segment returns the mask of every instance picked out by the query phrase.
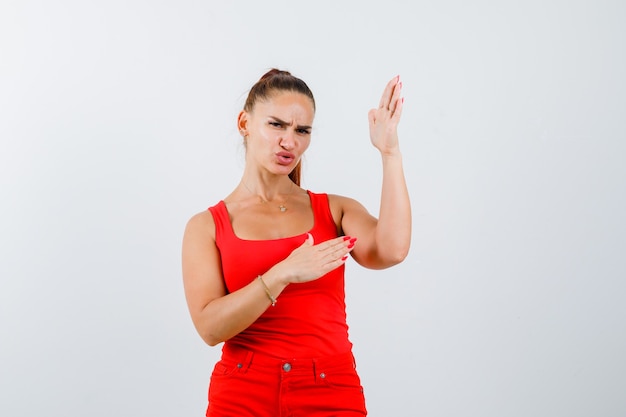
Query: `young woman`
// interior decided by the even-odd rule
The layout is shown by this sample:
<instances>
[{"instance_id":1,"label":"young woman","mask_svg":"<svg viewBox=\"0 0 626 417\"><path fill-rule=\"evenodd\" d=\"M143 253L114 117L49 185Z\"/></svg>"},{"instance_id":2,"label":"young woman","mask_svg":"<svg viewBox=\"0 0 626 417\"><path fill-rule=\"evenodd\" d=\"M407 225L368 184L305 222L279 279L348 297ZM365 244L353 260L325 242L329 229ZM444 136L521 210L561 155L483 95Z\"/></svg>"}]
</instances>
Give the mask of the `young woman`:
<instances>
[{"instance_id":1,"label":"young woman","mask_svg":"<svg viewBox=\"0 0 626 417\"><path fill-rule=\"evenodd\" d=\"M211 377L207 416L366 416L364 394L357 374L347 329L344 296L344 264L350 254L361 266L381 270L401 262L408 254L411 231L411 214L397 133L403 102L399 77L395 77L387 84L378 107L369 112L370 139L381 155L383 180L379 218L371 216L360 203L347 197L311 192L300 187L301 157L309 146L315 110L314 97L306 83L285 71L272 69L252 87L237 122L246 150L245 168L240 183L226 198L190 219L184 233L182 256L184 288L191 317L200 336L211 346L224 342L221 360L216 364Z\"/></svg>"}]
</instances>

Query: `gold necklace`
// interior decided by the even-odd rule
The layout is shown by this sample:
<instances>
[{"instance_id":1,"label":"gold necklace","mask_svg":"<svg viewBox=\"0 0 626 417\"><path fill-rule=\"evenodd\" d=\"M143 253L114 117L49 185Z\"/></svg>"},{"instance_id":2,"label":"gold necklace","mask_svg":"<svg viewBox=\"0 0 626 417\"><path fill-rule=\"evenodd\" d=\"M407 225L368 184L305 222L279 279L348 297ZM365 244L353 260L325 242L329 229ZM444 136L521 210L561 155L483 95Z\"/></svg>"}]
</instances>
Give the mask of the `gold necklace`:
<instances>
[{"instance_id":1,"label":"gold necklace","mask_svg":"<svg viewBox=\"0 0 626 417\"><path fill-rule=\"evenodd\" d=\"M288 192L287 197L283 203L278 206L279 210L283 213L287 211L287 207L284 205L288 202L291 195L293 191L293 186L294 184L295 183L291 182L289 194ZM264 204L270 202L259 195L255 193L248 187L246 183L242 180L242 183L244 186L251 194L256 195L259 197L260 202Z\"/></svg>"}]
</instances>

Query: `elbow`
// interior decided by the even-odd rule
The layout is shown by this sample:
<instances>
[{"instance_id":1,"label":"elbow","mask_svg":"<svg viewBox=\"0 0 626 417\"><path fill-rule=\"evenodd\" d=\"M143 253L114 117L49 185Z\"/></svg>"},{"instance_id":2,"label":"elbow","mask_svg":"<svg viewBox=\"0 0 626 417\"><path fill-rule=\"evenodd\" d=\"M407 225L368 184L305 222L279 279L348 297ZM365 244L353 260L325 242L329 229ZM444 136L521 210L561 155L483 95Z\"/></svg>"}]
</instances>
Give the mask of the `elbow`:
<instances>
[{"instance_id":1,"label":"elbow","mask_svg":"<svg viewBox=\"0 0 626 417\"><path fill-rule=\"evenodd\" d=\"M207 306L211 303L209 303L201 309L192 311L192 320L197 333L206 344L213 347L224 341L224 329L219 324L220 320L208 312L207 311Z\"/></svg>"},{"instance_id":2,"label":"elbow","mask_svg":"<svg viewBox=\"0 0 626 417\"><path fill-rule=\"evenodd\" d=\"M357 259L357 262L364 267L371 269L381 270L389 268L394 266L404 261L408 254L408 248L405 250L399 250L395 251L389 250L384 253L379 253L367 258Z\"/></svg>"},{"instance_id":3,"label":"elbow","mask_svg":"<svg viewBox=\"0 0 626 417\"><path fill-rule=\"evenodd\" d=\"M206 342L210 347L214 347L223 342L217 339L212 339L210 340L205 340L205 344Z\"/></svg>"},{"instance_id":4,"label":"elbow","mask_svg":"<svg viewBox=\"0 0 626 417\"><path fill-rule=\"evenodd\" d=\"M404 261L408 255L409 251L409 246L408 245L394 248L389 248L385 253L382 259L383 268L386 268L394 266Z\"/></svg>"},{"instance_id":5,"label":"elbow","mask_svg":"<svg viewBox=\"0 0 626 417\"><path fill-rule=\"evenodd\" d=\"M223 342L224 341L220 338L210 333L206 333L202 334L202 332L200 335L203 341L208 345L212 347L213 347Z\"/></svg>"},{"instance_id":6,"label":"elbow","mask_svg":"<svg viewBox=\"0 0 626 417\"><path fill-rule=\"evenodd\" d=\"M224 338L217 334L216 329L210 326L210 322L195 322L196 331L204 342L211 347L215 346L224 341Z\"/></svg>"},{"instance_id":7,"label":"elbow","mask_svg":"<svg viewBox=\"0 0 626 417\"><path fill-rule=\"evenodd\" d=\"M397 253L395 260L397 264L398 264L404 261L408 255L409 251L409 250L408 246L406 249Z\"/></svg>"},{"instance_id":8,"label":"elbow","mask_svg":"<svg viewBox=\"0 0 626 417\"><path fill-rule=\"evenodd\" d=\"M407 257L409 253L411 241L410 230L410 226L408 231L401 231L392 236L386 235L377 236L376 243L372 253L377 261L381 266L381 268L387 268L398 264L404 261Z\"/></svg>"},{"instance_id":9,"label":"elbow","mask_svg":"<svg viewBox=\"0 0 626 417\"><path fill-rule=\"evenodd\" d=\"M396 265L404 261L408 255L408 248L404 249L397 250L390 254L388 260L389 263L391 267L392 266Z\"/></svg>"}]
</instances>

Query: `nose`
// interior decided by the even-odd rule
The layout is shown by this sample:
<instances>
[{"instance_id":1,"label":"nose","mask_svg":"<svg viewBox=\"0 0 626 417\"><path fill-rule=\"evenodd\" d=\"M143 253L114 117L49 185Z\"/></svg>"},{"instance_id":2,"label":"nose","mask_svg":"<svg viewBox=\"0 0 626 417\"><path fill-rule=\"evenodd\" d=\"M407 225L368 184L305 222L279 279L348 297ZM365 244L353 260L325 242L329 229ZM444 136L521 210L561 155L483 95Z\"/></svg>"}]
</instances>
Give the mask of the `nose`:
<instances>
[{"instance_id":1,"label":"nose","mask_svg":"<svg viewBox=\"0 0 626 417\"><path fill-rule=\"evenodd\" d=\"M295 146L295 142L294 133L291 129L287 129L281 137L280 142L280 146L286 150L290 150L294 148Z\"/></svg>"}]
</instances>

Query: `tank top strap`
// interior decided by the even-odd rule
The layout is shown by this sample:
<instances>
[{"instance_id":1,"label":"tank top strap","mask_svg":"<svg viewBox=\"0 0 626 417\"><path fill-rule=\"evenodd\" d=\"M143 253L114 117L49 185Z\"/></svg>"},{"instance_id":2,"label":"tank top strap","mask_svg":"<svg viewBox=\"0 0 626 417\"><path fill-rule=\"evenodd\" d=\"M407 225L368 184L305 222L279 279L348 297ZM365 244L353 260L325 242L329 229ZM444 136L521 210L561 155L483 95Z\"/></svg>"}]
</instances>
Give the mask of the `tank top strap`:
<instances>
[{"instance_id":1,"label":"tank top strap","mask_svg":"<svg viewBox=\"0 0 626 417\"><path fill-rule=\"evenodd\" d=\"M230 217L225 205L224 201L219 201L215 206L209 207L209 211L210 211L213 217L215 225L215 236L218 247L220 246L220 242L226 237L234 234L230 221Z\"/></svg>"},{"instance_id":2,"label":"tank top strap","mask_svg":"<svg viewBox=\"0 0 626 417\"><path fill-rule=\"evenodd\" d=\"M324 227L331 227L336 230L336 225L331 211L327 194L323 193L318 194L307 190L308 194L309 194L313 212L314 214L316 225Z\"/></svg>"}]
</instances>

